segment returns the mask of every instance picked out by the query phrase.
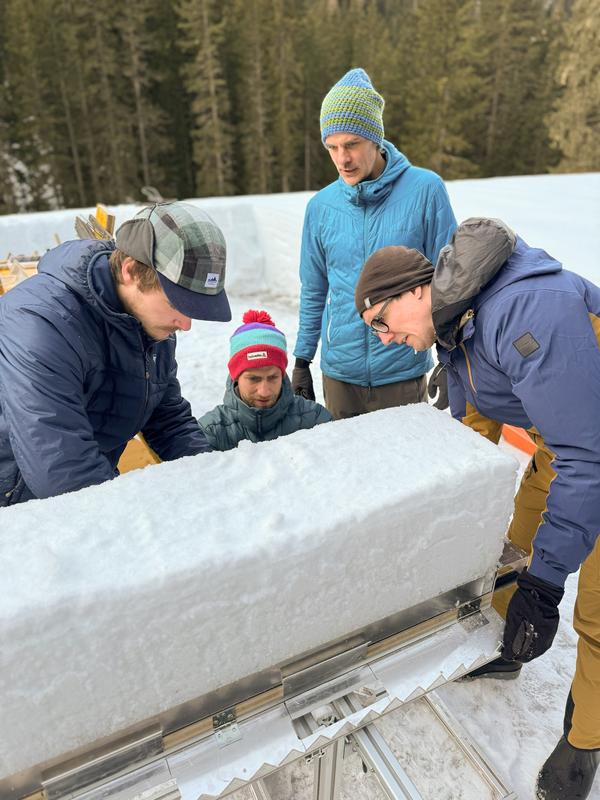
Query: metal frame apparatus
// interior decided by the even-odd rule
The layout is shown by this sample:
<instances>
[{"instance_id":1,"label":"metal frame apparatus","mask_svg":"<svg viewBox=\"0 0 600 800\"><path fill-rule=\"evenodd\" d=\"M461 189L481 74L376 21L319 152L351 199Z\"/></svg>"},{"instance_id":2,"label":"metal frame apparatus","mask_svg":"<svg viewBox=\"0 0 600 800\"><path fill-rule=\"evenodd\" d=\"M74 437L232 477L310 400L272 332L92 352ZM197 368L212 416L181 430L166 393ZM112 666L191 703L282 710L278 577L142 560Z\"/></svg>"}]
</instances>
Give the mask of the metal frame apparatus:
<instances>
[{"instance_id":1,"label":"metal frame apparatus","mask_svg":"<svg viewBox=\"0 0 600 800\"><path fill-rule=\"evenodd\" d=\"M99 743L93 749L70 754L69 760L53 761L0 782L0 797L7 800L213 800L226 797L243 788L254 800L272 800L263 778L302 757L314 764L314 800L338 800L345 748L352 747L376 776L386 796L392 800L424 800L374 724L378 718L422 697L489 787L494 800L517 800L435 694L435 689L496 657L504 623L491 607L491 595L498 574L504 584L525 566L525 555L508 544L498 571L368 626L322 648L194 700L151 720L118 738Z\"/></svg>"}]
</instances>

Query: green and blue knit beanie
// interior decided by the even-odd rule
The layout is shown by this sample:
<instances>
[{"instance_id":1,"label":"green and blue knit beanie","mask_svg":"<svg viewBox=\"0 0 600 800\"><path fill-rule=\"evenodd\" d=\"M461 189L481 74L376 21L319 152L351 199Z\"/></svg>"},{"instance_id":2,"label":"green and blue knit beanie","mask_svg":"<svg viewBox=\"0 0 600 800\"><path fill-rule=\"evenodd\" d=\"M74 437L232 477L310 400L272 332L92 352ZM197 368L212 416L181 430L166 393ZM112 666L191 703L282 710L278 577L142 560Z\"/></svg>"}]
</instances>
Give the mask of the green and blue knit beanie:
<instances>
[{"instance_id":1,"label":"green and blue knit beanie","mask_svg":"<svg viewBox=\"0 0 600 800\"><path fill-rule=\"evenodd\" d=\"M384 99L373 87L368 75L362 68L355 68L346 73L331 89L325 97L321 106L320 125L323 144L329 135L340 132L353 133L375 142L377 146L381 146L384 135L383 117Z\"/></svg>"}]
</instances>

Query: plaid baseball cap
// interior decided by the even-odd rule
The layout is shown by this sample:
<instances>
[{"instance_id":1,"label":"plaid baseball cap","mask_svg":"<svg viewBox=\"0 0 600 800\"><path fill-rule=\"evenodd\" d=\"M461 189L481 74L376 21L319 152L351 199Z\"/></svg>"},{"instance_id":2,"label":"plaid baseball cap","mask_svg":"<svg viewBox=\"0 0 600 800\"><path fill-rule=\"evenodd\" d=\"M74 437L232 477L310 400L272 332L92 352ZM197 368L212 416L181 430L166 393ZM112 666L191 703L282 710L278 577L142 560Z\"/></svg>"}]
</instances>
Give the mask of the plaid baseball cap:
<instances>
[{"instance_id":1,"label":"plaid baseball cap","mask_svg":"<svg viewBox=\"0 0 600 800\"><path fill-rule=\"evenodd\" d=\"M123 223L116 232L116 247L124 253L140 262L156 269L162 287L169 300L178 311L194 319L224 321L231 321L231 311L224 288L226 256L226 246L222 232L207 213L192 204L177 201L157 204L141 210L134 218Z\"/></svg>"}]
</instances>

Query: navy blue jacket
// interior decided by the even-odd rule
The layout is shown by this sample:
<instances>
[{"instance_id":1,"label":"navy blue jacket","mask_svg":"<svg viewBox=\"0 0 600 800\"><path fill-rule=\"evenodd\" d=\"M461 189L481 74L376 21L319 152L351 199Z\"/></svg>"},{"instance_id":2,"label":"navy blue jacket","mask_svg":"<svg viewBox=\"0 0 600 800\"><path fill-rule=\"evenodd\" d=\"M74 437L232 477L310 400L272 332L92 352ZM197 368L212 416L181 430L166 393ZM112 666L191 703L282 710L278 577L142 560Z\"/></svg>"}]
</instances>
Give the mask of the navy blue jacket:
<instances>
[{"instance_id":1,"label":"navy blue jacket","mask_svg":"<svg viewBox=\"0 0 600 800\"><path fill-rule=\"evenodd\" d=\"M39 262L39 272L0 298L0 507L35 498L45 498L115 478L117 462L129 439L140 431L163 461L211 450L180 390L175 359L175 335L159 343L149 338L138 321L124 311L117 296L108 261L113 245L105 241L69 241L48 252Z\"/></svg>"},{"instance_id":2,"label":"navy blue jacket","mask_svg":"<svg viewBox=\"0 0 600 800\"><path fill-rule=\"evenodd\" d=\"M459 344L450 350L437 346L440 360L448 365L448 387L452 416L484 432L486 419L537 431L555 457L552 466L556 475L551 484L543 519L535 536L530 573L561 587L569 573L576 571L594 547L600 528L600 288L576 274L563 269L561 264L541 249L532 248L518 238L512 255L501 265L495 276L474 299L471 318L462 326ZM465 259L463 273L474 274L479 263ZM491 242L486 251L496 251Z\"/></svg>"}]
</instances>

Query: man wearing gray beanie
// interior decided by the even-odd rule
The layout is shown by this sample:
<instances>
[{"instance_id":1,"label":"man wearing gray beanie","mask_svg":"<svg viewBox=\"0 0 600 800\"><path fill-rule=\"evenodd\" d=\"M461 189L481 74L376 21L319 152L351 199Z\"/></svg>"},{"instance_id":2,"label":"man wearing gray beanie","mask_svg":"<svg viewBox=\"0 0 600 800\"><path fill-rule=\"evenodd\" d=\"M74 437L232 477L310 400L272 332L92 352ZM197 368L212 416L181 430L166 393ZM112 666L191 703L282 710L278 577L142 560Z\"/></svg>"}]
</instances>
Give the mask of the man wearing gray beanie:
<instances>
[{"instance_id":1,"label":"man wearing gray beanie","mask_svg":"<svg viewBox=\"0 0 600 800\"><path fill-rule=\"evenodd\" d=\"M417 352L405 345L395 346L389 352L375 337L366 336L353 306L354 288L364 261L380 247L401 245L421 251L435 264L440 249L448 242L457 224L442 179L433 172L413 166L384 136L383 114L384 100L362 68L351 69L334 85L323 100L320 122L322 140L338 172L338 178L309 201L305 216L300 263L301 288L298 338L294 351L296 360L291 382L296 393L315 400L310 365L321 340L321 365L326 406L336 420L388 407L426 400L426 373L433 365L429 351Z\"/></svg>"}]
</instances>

